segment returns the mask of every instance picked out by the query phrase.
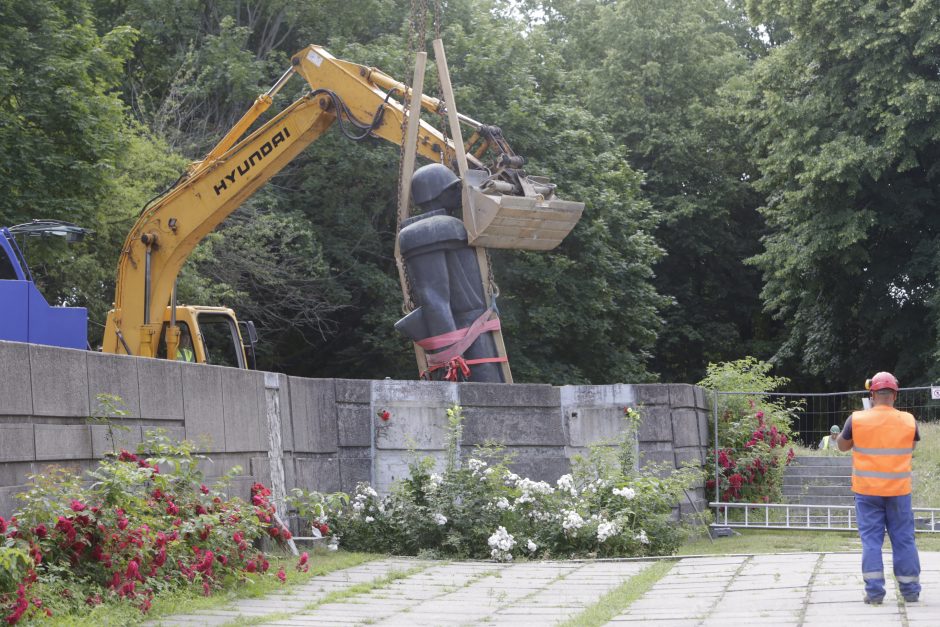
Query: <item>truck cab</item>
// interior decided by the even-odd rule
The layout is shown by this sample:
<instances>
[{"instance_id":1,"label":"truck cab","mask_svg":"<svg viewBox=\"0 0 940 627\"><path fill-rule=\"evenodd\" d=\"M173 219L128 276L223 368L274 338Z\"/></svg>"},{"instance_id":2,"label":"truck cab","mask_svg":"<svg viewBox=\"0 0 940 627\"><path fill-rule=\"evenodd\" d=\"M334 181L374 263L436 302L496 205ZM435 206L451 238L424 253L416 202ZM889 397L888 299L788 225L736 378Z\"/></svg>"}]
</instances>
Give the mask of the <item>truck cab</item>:
<instances>
[{"instance_id":1,"label":"truck cab","mask_svg":"<svg viewBox=\"0 0 940 627\"><path fill-rule=\"evenodd\" d=\"M10 227L0 227L0 340L39 344L78 349L87 349L87 309L78 307L51 306L36 286L22 252L16 241L16 236L29 237L65 237L71 241L80 240L85 231L79 227L66 223L50 221L34 221L27 224Z\"/></svg>"}]
</instances>

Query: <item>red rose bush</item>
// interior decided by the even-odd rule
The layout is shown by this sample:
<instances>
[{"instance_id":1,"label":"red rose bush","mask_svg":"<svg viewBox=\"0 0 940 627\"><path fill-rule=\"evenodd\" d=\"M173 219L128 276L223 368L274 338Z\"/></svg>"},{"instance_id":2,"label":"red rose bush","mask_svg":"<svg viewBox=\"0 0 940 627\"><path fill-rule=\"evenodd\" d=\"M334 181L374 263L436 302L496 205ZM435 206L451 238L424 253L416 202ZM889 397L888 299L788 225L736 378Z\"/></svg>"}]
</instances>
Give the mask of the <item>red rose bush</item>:
<instances>
[{"instance_id":1,"label":"red rose bush","mask_svg":"<svg viewBox=\"0 0 940 627\"><path fill-rule=\"evenodd\" d=\"M113 601L124 601L147 613L155 594L189 586L208 596L227 582L268 572L269 561L255 546L264 535L285 542L291 535L274 521L274 508L269 501L270 491L260 483L252 486L250 503L209 488L203 481L192 443L173 443L161 432L151 432L136 454L124 450L101 461L96 469L88 473L90 484L74 473L59 468L34 477L30 488L19 496L24 506L9 522L0 517L0 528L7 556L24 556L0 575L0 616L7 624ZM235 468L219 484L223 487L240 469ZM298 568L308 567L306 558Z\"/></svg>"},{"instance_id":2,"label":"red rose bush","mask_svg":"<svg viewBox=\"0 0 940 627\"><path fill-rule=\"evenodd\" d=\"M727 502L762 503L779 501L784 469L794 457L792 439L796 435L791 429L793 409L781 401L769 397L766 393L788 382L783 378L769 376L770 365L750 357L734 362L710 365L706 377L699 385L714 390L749 394L720 395L718 413L718 448L710 450L706 466L709 476L706 482L706 496L713 499L716 494L715 470L717 466L717 492L719 500ZM715 437L713 423L711 437Z\"/></svg>"}]
</instances>

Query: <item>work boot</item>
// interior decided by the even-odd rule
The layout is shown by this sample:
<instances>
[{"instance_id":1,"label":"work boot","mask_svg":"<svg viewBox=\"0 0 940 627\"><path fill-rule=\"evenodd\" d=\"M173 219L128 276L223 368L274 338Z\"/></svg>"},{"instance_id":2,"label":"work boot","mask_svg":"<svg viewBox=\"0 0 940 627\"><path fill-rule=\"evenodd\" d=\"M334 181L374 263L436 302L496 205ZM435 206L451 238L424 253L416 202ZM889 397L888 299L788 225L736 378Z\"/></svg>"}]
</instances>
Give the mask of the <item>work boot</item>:
<instances>
[{"instance_id":1,"label":"work boot","mask_svg":"<svg viewBox=\"0 0 940 627\"><path fill-rule=\"evenodd\" d=\"M906 603L915 603L919 601L919 594L915 593L916 594L912 594L904 595L903 597Z\"/></svg>"},{"instance_id":2,"label":"work boot","mask_svg":"<svg viewBox=\"0 0 940 627\"><path fill-rule=\"evenodd\" d=\"M864 598L864 603L871 605L881 605L883 601L883 597L878 598L874 598L870 597L866 594Z\"/></svg>"}]
</instances>

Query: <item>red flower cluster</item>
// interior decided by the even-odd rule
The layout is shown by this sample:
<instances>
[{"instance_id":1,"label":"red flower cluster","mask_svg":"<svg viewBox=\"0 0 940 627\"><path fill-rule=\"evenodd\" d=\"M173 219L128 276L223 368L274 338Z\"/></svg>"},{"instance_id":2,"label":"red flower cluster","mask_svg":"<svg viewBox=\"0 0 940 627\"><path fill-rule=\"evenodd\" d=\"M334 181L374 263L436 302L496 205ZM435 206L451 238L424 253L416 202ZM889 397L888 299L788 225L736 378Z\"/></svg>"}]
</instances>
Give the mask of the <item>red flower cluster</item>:
<instances>
[{"instance_id":1,"label":"red flower cluster","mask_svg":"<svg viewBox=\"0 0 940 627\"><path fill-rule=\"evenodd\" d=\"M155 474L159 474L159 469L156 465L151 465L148 460L144 458L129 452L129 451L122 449L118 457L119 461L135 463L141 468L150 468Z\"/></svg>"},{"instance_id":2,"label":"red flower cluster","mask_svg":"<svg viewBox=\"0 0 940 627\"><path fill-rule=\"evenodd\" d=\"M48 522L32 519L31 526L20 526L15 517L8 522L0 516L0 538L23 546L32 559L32 566L14 593L0 594L0 615L11 625L42 612L52 615L39 598L29 599L31 586L37 579L37 571L51 565L81 574L82 580L106 590L112 596L131 600L143 613L149 610L155 591L174 585L196 585L209 595L222 579L238 573L268 572L270 565L263 553L248 554L251 544L262 531L255 519L267 525L271 524L274 509L268 500L271 491L259 483L252 486L252 506L237 499L210 498L205 484L181 482L177 476L170 482L148 460L122 450L115 463L153 470L138 496L146 504L117 507L84 498L67 501L65 513ZM103 603L102 594L77 596L76 602L93 606ZM291 536L287 530L275 525L268 530L273 537L286 540ZM179 517L182 511L194 513L184 521Z\"/></svg>"},{"instance_id":3,"label":"red flower cluster","mask_svg":"<svg viewBox=\"0 0 940 627\"><path fill-rule=\"evenodd\" d=\"M720 500L725 501L759 501L768 502L775 487L768 475L772 468L779 467L782 453L780 449L788 444L790 438L775 426L766 423L764 411L759 410L750 416L757 423L751 432L748 440L737 445L739 448L719 448L713 459L719 470ZM705 488L713 494L716 484L715 479L707 479ZM789 464L795 454L791 447L784 459L784 465ZM735 419L729 411L725 418L729 421Z\"/></svg>"},{"instance_id":4,"label":"red flower cluster","mask_svg":"<svg viewBox=\"0 0 940 627\"><path fill-rule=\"evenodd\" d=\"M780 446L784 446L788 443L788 439L787 435L779 432L776 426L768 426L764 420L764 414L761 410L755 414L758 421L758 427L753 432L751 438L745 445L748 448L756 446L759 441L767 443L772 448Z\"/></svg>"},{"instance_id":5,"label":"red flower cluster","mask_svg":"<svg viewBox=\"0 0 940 627\"><path fill-rule=\"evenodd\" d=\"M251 488L251 501L255 508L255 513L260 521L269 525L268 532L271 537L279 542L286 542L292 538L292 534L286 527L282 526L275 517L276 510L273 504L269 500L271 493L270 489L259 483L254 483Z\"/></svg>"}]
</instances>

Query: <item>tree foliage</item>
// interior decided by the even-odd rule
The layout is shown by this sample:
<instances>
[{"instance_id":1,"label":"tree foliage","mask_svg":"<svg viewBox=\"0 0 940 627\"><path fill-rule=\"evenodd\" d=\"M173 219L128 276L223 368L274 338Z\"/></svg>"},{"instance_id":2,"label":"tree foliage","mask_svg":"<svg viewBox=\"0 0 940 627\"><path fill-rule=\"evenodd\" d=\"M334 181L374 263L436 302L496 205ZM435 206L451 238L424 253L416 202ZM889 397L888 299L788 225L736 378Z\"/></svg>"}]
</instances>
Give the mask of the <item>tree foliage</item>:
<instances>
[{"instance_id":1,"label":"tree foliage","mask_svg":"<svg viewBox=\"0 0 940 627\"><path fill-rule=\"evenodd\" d=\"M755 262L765 275L762 296L769 310L786 323L787 334L777 358L792 360L790 367L840 386L853 385L875 370L892 370L907 384L926 380L936 372L938 302L934 294L938 267L937 170L940 92L937 70L940 41L933 27L940 15L936 2L848 0L836 1L782 1L762 4L763 15L786 23L793 37L760 61L740 87L741 111L762 176L757 184L767 199L762 211L771 229Z\"/></svg>"},{"instance_id":2,"label":"tree foliage","mask_svg":"<svg viewBox=\"0 0 940 627\"><path fill-rule=\"evenodd\" d=\"M560 197L586 202L585 216L560 248L548 253L493 251L492 262L511 363L517 380L560 383L700 379L708 362L729 361L746 354L771 357L790 379L850 386L872 370L893 369L907 383L934 377L940 303L933 294L940 262L935 206L938 121L938 7L922 0L621 0L449 0L437 24L431 12L424 37L410 30L412 4L403 0L266 0L37 0L29 4L0 0L0 224L40 217L72 220L95 230L95 237L72 249L49 242L30 245L29 260L50 300L89 307L94 342L111 301L117 254L141 206L176 180L188 161L200 158L289 65L290 55L313 42L341 58L381 68L397 78L411 78L409 47L427 48L439 25L448 52L458 108L478 120L500 125L531 173L547 175L558 185ZM195 251L180 277L180 297L192 303L227 305L258 324L264 345L259 366L300 375L411 378L416 374L410 344L391 327L403 312L394 258L399 149L375 139L352 143L330 130L252 197ZM272 113L308 90L295 79L276 97ZM425 91L439 90L431 65Z\"/></svg>"},{"instance_id":3,"label":"tree foliage","mask_svg":"<svg viewBox=\"0 0 940 627\"><path fill-rule=\"evenodd\" d=\"M6 68L24 68L41 58L77 91L64 107L38 85L16 98L37 97L26 106L30 115L65 115L57 146L36 135L36 152L7 165L15 185L33 184L4 201L33 192L36 203L18 213L0 212L6 223L23 216L63 217L58 207L73 200L83 209L72 218L99 231L94 241L56 256L33 258L54 297L90 307L92 320L102 320L113 289L112 273L121 241L142 204L173 181L186 160L198 159L286 67L291 54L309 43L325 43L336 56L380 67L395 76L409 76L408 41L430 44L432 23L425 42L407 29L408 4L399 0L370 0L365 8L340 2L122 1L39 2L40 11L3 10L25 23L8 37ZM447 2L442 25L460 109L503 128L517 150L529 158L531 171L554 178L563 197L587 202L586 218L558 251L546 254L507 252L492 256L511 359L517 380L567 382L645 379L664 301L653 288L651 266L662 254L652 235L658 216L640 192L641 179L603 120L570 98L568 71L549 36L523 26L511 2ZM401 293L393 258L399 149L372 139L355 145L332 132L325 135L251 199L195 251L180 278L181 301L228 305L257 322L264 342L261 367L317 376L410 377L415 374L410 344L391 328L401 314ZM30 178L29 170L41 170L60 182L66 161L75 183L56 187L66 198L39 197L50 181ZM274 110L303 93L306 87L293 82L278 97ZM84 56L62 50L61 37L71 32ZM9 147L31 134L22 123L6 136ZM49 35L31 49L14 42L37 32ZM437 88L433 68L429 68L428 92ZM3 110L16 118L16 107Z\"/></svg>"},{"instance_id":4,"label":"tree foliage","mask_svg":"<svg viewBox=\"0 0 940 627\"><path fill-rule=\"evenodd\" d=\"M654 234L666 253L655 265L654 287L672 302L663 311L664 325L654 349L652 365L665 379L694 381L704 374L706 364L743 354L767 353L768 326L761 321L758 272L744 265L743 260L759 251L759 236L763 226L755 209L760 200L750 185L751 168L744 149L744 138L732 116L722 87L729 78L743 74L764 48L742 14L724 0L632 0L614 3L553 0L532 3L537 17L547 16L543 29L561 50L562 62L569 66L568 88L595 115L602 118L632 167L644 172L643 195L662 218Z\"/></svg>"},{"instance_id":5,"label":"tree foliage","mask_svg":"<svg viewBox=\"0 0 940 627\"><path fill-rule=\"evenodd\" d=\"M176 178L175 171L181 164L149 131L125 115L126 107L116 91L123 81L123 65L131 56L137 32L125 23L98 34L95 16L87 0L41 0L29 3L0 1L0 176L3 192L0 196L0 224L9 225L40 218L67 220L95 230L93 238L71 249L62 242L27 243L28 256L34 276L52 302L89 307L92 322L102 323L113 296L115 261L138 208L157 189ZM100 330L94 325L90 337L100 336Z\"/></svg>"}]
</instances>

